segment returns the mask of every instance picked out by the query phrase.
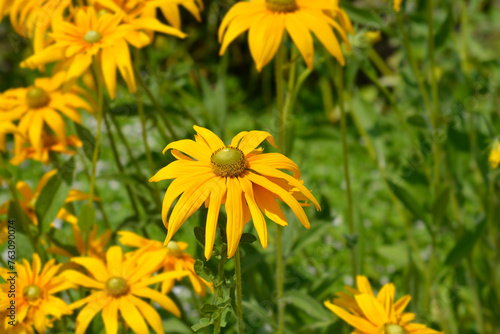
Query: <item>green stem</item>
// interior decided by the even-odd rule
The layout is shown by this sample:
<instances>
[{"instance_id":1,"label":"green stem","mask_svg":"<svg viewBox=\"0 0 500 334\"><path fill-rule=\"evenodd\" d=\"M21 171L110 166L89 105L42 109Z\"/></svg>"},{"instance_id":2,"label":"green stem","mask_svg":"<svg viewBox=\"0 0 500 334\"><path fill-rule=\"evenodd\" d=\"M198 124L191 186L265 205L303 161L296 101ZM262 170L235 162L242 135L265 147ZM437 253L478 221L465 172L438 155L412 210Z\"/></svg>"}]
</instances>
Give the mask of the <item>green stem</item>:
<instances>
[{"instance_id":1,"label":"green stem","mask_svg":"<svg viewBox=\"0 0 500 334\"><path fill-rule=\"evenodd\" d=\"M235 254L235 263L236 285L236 310L238 330L238 334L244 334L244 326L242 312L242 292L241 269L240 250L239 246Z\"/></svg>"},{"instance_id":2,"label":"green stem","mask_svg":"<svg viewBox=\"0 0 500 334\"><path fill-rule=\"evenodd\" d=\"M368 56L369 58L374 64L377 68L382 74L384 76L391 76L393 75L392 71L387 65L381 57L376 51L374 48L370 48L368 52Z\"/></svg>"},{"instance_id":3,"label":"green stem","mask_svg":"<svg viewBox=\"0 0 500 334\"><path fill-rule=\"evenodd\" d=\"M102 74L98 66L96 59L93 60L93 66L94 74L97 80L97 101L98 105L97 110L97 127L96 140L92 160L92 164L90 184L89 199L89 205L92 206L95 190L96 166L98 158L100 146L101 138L101 125L103 117L104 110L103 109L104 93L103 80Z\"/></svg>"},{"instance_id":4,"label":"green stem","mask_svg":"<svg viewBox=\"0 0 500 334\"><path fill-rule=\"evenodd\" d=\"M343 97L344 93L344 77L342 65L337 64L338 73L334 73L334 80L336 84L338 95L338 101L341 114L341 132L342 142L343 164L344 173L346 184L346 193L348 208L347 214L349 233L353 237L355 234L354 213L349 165L349 155L347 139L347 120ZM353 279L355 279L357 275L357 269L356 250L354 245L350 247L351 257L351 262Z\"/></svg>"},{"instance_id":5,"label":"green stem","mask_svg":"<svg viewBox=\"0 0 500 334\"><path fill-rule=\"evenodd\" d=\"M137 101L138 111L140 119L142 132L142 137L146 154L150 175L154 175L155 171L154 163L149 145L147 139L147 133L146 120L144 110L141 91L137 91L136 97ZM161 208L161 204L160 191L157 183L152 183L155 190L153 193L154 200L158 208ZM134 66L138 77L140 78L139 71L140 66L139 64L140 60L139 49L136 49L134 61ZM148 90L145 88L146 92Z\"/></svg>"},{"instance_id":6,"label":"green stem","mask_svg":"<svg viewBox=\"0 0 500 334\"><path fill-rule=\"evenodd\" d=\"M145 83L142 78L140 74L139 59L139 49L135 49L135 57L134 61L135 67L135 73L136 79L139 84L144 90L146 94L152 103L158 114L162 120L169 131L171 136L174 140L178 140L178 136L177 136L173 127L168 118L165 114L164 110L149 88Z\"/></svg>"},{"instance_id":7,"label":"green stem","mask_svg":"<svg viewBox=\"0 0 500 334\"><path fill-rule=\"evenodd\" d=\"M216 305L218 301L223 298L223 292L224 272L224 268L226 256L225 257L226 247L224 243L222 243L220 253L220 257L218 265L218 273L216 287L216 298L215 303ZM219 334L221 329L221 318L220 316L215 320L214 325L214 334Z\"/></svg>"},{"instance_id":8,"label":"green stem","mask_svg":"<svg viewBox=\"0 0 500 334\"><path fill-rule=\"evenodd\" d=\"M284 107L284 100L283 91L284 87L283 72L283 67L285 55L285 48L284 44L281 44L277 52L275 63L276 95L277 102L278 132L278 144L280 153L285 153L286 127L286 121ZM283 227L277 224L276 242L277 256L276 254L277 266L277 294L278 314L277 318L278 326L278 334L283 334L284 328L284 320L285 302L283 297L284 295L284 268L283 257L282 234Z\"/></svg>"},{"instance_id":9,"label":"green stem","mask_svg":"<svg viewBox=\"0 0 500 334\"><path fill-rule=\"evenodd\" d=\"M121 129L120 125L116 119L113 115L110 115L111 120L114 125L114 126L117 131L119 137L126 149L129 156L129 158L133 165L138 175L143 175L141 169L141 168L138 163L132 152L132 150L128 142Z\"/></svg>"}]
</instances>

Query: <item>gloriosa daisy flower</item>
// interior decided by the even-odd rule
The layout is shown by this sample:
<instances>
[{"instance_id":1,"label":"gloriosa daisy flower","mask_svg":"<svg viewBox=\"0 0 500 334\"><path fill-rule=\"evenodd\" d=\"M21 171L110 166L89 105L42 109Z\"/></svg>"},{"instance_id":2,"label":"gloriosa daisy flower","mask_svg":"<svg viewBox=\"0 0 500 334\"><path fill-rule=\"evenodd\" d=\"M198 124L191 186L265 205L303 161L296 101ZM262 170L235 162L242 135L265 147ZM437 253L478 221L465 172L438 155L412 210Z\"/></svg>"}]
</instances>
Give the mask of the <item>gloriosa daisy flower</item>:
<instances>
[{"instance_id":1,"label":"gloriosa daisy flower","mask_svg":"<svg viewBox=\"0 0 500 334\"><path fill-rule=\"evenodd\" d=\"M188 248L188 244L184 242L180 242L170 241L167 246L164 246L162 242L144 238L132 232L126 231L121 231L117 233L120 237L119 242L126 246L139 248L139 251L145 251L147 252L160 250L164 250L163 260L161 266L165 272L176 270L186 270L189 272L188 277L196 293L202 297L206 295L206 287L209 287L213 293L213 284L206 281L198 276L195 272L194 267L195 259L189 254L184 251ZM164 280L161 287L161 293L167 293L174 287L175 280Z\"/></svg>"},{"instance_id":2,"label":"gloriosa daisy flower","mask_svg":"<svg viewBox=\"0 0 500 334\"><path fill-rule=\"evenodd\" d=\"M335 35L334 30L339 34L349 48L350 46L345 31L336 21L326 13L335 9L329 0L254 0L250 1L240 1L231 8L224 18L219 29L219 40L221 44L220 55L224 54L229 44L239 35L249 29L248 37L250 50L258 71L261 71L264 66L272 60L282 42L283 35L286 29L310 69L313 67L314 55L313 39L311 35L311 30L329 52L344 66L345 61L340 45Z\"/></svg>"},{"instance_id":3,"label":"gloriosa daisy flower","mask_svg":"<svg viewBox=\"0 0 500 334\"><path fill-rule=\"evenodd\" d=\"M20 323L24 322L26 318L32 319L36 330L40 333L45 333L47 326L50 326L49 320L46 316L52 316L58 319L62 316L72 313L70 307L61 299L53 295L59 292L70 288L74 286L65 280L62 274L57 275L62 264L56 265L54 259L49 261L42 267L39 256L35 253L33 256L32 266L28 261L23 260L23 265L16 263L17 277L15 281L16 289L16 297L14 298L16 307L16 321ZM2 289L10 284L8 280L10 277L6 268L0 268L0 276L8 282L1 285ZM0 309L5 311L10 305L10 299L0 300Z\"/></svg>"},{"instance_id":4,"label":"gloriosa daisy flower","mask_svg":"<svg viewBox=\"0 0 500 334\"><path fill-rule=\"evenodd\" d=\"M120 246L112 246L106 253L106 262L96 258L84 257L71 258L71 261L83 266L92 276L87 276L77 271L69 270L65 272L65 277L74 284L94 289L91 295L70 305L73 310L87 304L80 312L76 321L76 334L84 334L88 326L96 314L102 311L102 316L107 334L116 334L118 330L118 310L127 324L136 333L150 333L146 321L156 333L164 333L161 317L151 305L140 298L147 298L153 300L169 312L179 317L180 311L174 302L168 297L155 290L147 287L167 279L175 279L188 275L187 271L174 271L153 276L162 261L161 254L148 253L145 255L137 252L131 256L124 255Z\"/></svg>"},{"instance_id":5,"label":"gloriosa daisy flower","mask_svg":"<svg viewBox=\"0 0 500 334\"><path fill-rule=\"evenodd\" d=\"M493 145L489 156L489 161L492 169L497 169L500 163L500 141L496 140Z\"/></svg>"},{"instance_id":6,"label":"gloriosa daisy flower","mask_svg":"<svg viewBox=\"0 0 500 334\"><path fill-rule=\"evenodd\" d=\"M113 14L105 11L97 15L93 7L81 7L75 14L74 22L58 21L53 22L53 32L49 34L54 43L21 63L22 67L35 67L56 61L67 61L70 65L65 80L69 84L78 79L90 66L95 56L101 67L105 83L111 98L114 99L116 88L116 70L119 70L127 85L130 92L135 92L136 88L135 78L132 66L128 43L141 48L150 42L146 34L141 34L138 30L158 31L184 38L186 35L174 28L161 24L158 20L150 18L136 18L132 24L122 24L123 15Z\"/></svg>"},{"instance_id":7,"label":"gloriosa daisy flower","mask_svg":"<svg viewBox=\"0 0 500 334\"><path fill-rule=\"evenodd\" d=\"M356 280L357 282L358 290L346 286L345 288L350 294L342 292L335 293L338 298L333 299L333 303L326 301L324 304L334 313L356 329L354 333L367 334L436 334L440 333L421 324L411 323L415 318L415 314L403 311L411 300L411 295L406 295L395 302L395 286L391 283L384 285L376 297L368 280L365 276L357 276Z\"/></svg>"},{"instance_id":8,"label":"gloriosa daisy flower","mask_svg":"<svg viewBox=\"0 0 500 334\"><path fill-rule=\"evenodd\" d=\"M279 199L287 204L306 228L310 228L310 223L298 199L309 199L320 209L319 204L311 193L300 181L300 171L297 165L286 156L276 153L263 154L256 147L266 140L276 147L273 137L266 131L243 131L233 138L230 145L226 146L219 137L209 130L198 126L193 126L197 133L194 140L181 140L170 143L163 151L171 150L172 154L177 160L160 170L149 181L155 182L167 179L175 179L167 190L163 203L162 218L165 226L168 230L165 244L169 243L175 233L185 221L204 203L208 210L206 226L205 257L210 260L214 242L220 206L224 203L228 219L226 228L229 259L235 254L241 237L244 225L252 218L263 248L267 248L267 227L263 212L268 218L281 225L287 225L286 219L276 200ZM175 199L180 196L169 217L169 211ZM293 172L292 176L277 169L284 169Z\"/></svg>"},{"instance_id":9,"label":"gloriosa daisy flower","mask_svg":"<svg viewBox=\"0 0 500 334\"><path fill-rule=\"evenodd\" d=\"M16 88L8 90L0 95L0 114L3 121L19 121L17 129L25 140L20 137L16 137L16 144L18 151L28 139L39 158L42 154L43 148L43 139L44 125L47 125L55 134L59 142L64 146L67 142L65 122L62 115L66 116L74 122L81 123L81 118L78 108L91 113L91 106L80 95L84 93L80 88L74 87L67 92L62 92L62 86L65 75L65 72L60 72L49 78L40 78L36 79L33 86L26 88Z\"/></svg>"}]
</instances>

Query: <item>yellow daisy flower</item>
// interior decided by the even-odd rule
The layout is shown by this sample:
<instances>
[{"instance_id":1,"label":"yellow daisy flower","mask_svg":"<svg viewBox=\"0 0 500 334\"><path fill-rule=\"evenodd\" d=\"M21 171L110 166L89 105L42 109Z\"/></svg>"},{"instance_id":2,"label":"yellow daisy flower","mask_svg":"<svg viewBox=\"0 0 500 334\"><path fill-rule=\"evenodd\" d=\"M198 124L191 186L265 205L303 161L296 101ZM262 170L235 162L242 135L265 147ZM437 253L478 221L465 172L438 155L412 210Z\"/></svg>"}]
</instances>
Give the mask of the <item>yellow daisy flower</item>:
<instances>
[{"instance_id":1,"label":"yellow daisy flower","mask_svg":"<svg viewBox=\"0 0 500 334\"><path fill-rule=\"evenodd\" d=\"M313 40L310 32L312 31L333 57L334 56L343 66L345 62L340 45L334 32L336 30L349 48L350 46L345 31L334 19L324 12L332 11L332 3L327 0L254 0L250 1L240 1L231 8L224 18L219 29L219 40L221 44L220 55L224 54L229 44L239 35L249 29L248 37L250 50L258 71L261 71L264 66L272 60L282 42L283 35L286 30L297 47L309 68L313 69L314 53Z\"/></svg>"},{"instance_id":2,"label":"yellow daisy flower","mask_svg":"<svg viewBox=\"0 0 500 334\"><path fill-rule=\"evenodd\" d=\"M66 139L66 143L61 142L58 138L45 132L42 132L42 148L40 153L36 151L33 146L28 146L24 145L25 141L21 139L17 139L16 145L15 156L10 161L11 164L18 165L26 160L31 159L41 162L46 165L50 162L50 152L64 153L65 154L72 155L76 153L75 151L68 148L68 146L76 148L77 147L82 147L83 144L77 136L68 136Z\"/></svg>"},{"instance_id":3,"label":"yellow daisy flower","mask_svg":"<svg viewBox=\"0 0 500 334\"><path fill-rule=\"evenodd\" d=\"M206 295L206 287L209 287L213 293L213 284L206 281L198 276L195 272L194 267L195 259L189 254L184 251L188 248L188 244L184 242L180 242L170 241L166 247L159 241L147 239L140 236L132 232L126 231L121 231L117 233L120 237L119 242L125 246L141 248L139 250L151 251L164 250L165 254L162 261L161 266L164 272L185 270L189 272L188 277L196 293L202 297ZM162 282L161 291L164 294L168 292L174 287L175 280L166 280Z\"/></svg>"},{"instance_id":4,"label":"yellow daisy flower","mask_svg":"<svg viewBox=\"0 0 500 334\"><path fill-rule=\"evenodd\" d=\"M50 178L56 174L57 170L52 170L43 175L41 179L40 179L34 192L26 182L22 181L17 182L16 187L20 194L19 203L23 210L36 226L38 226L38 219L36 215L35 208L36 203L41 191ZM89 195L78 190L72 189L69 193L65 203L81 200L89 200ZM73 215L63 208L61 208L56 217L72 224L77 224L77 217ZM8 213L8 206L10 202L5 202L0 208L1 212ZM96 196L94 200L99 200Z\"/></svg>"},{"instance_id":5,"label":"yellow daisy flower","mask_svg":"<svg viewBox=\"0 0 500 334\"><path fill-rule=\"evenodd\" d=\"M411 323L415 318L415 314L403 311L411 300L411 295L404 296L395 302L395 286L391 283L384 285L376 297L368 280L365 276L357 276L356 280L357 282L358 290L350 287L345 287L350 294L342 292L336 293L337 298L333 299L333 303L325 301L325 306L350 325L356 328L355 333L372 334L438 334L440 332L427 328L424 324Z\"/></svg>"},{"instance_id":6,"label":"yellow daisy flower","mask_svg":"<svg viewBox=\"0 0 500 334\"><path fill-rule=\"evenodd\" d=\"M492 169L497 169L500 163L500 141L495 141L492 148L489 157L489 161Z\"/></svg>"},{"instance_id":7,"label":"yellow daisy flower","mask_svg":"<svg viewBox=\"0 0 500 334\"><path fill-rule=\"evenodd\" d=\"M67 9L71 2L70 0L14 0L10 12L10 22L18 34L24 37L33 38L34 53L41 51L45 46L47 33L50 28L51 24L54 20L62 20L63 16L63 12Z\"/></svg>"},{"instance_id":8,"label":"yellow daisy flower","mask_svg":"<svg viewBox=\"0 0 500 334\"><path fill-rule=\"evenodd\" d=\"M69 270L65 272L65 277L74 284L94 289L91 295L70 305L73 310L87 304L80 312L76 320L76 334L84 334L88 326L96 314L102 311L102 316L107 334L116 334L118 329L118 310L127 324L136 333L150 333L146 321L156 333L164 333L161 317L151 305L140 298L150 298L171 313L179 317L180 311L174 302L168 297L155 290L147 287L167 279L176 279L188 275L187 271L175 271L152 276L157 270L162 260L159 253L148 253L144 256L140 253L125 257L120 246L113 246L106 252L106 263L96 258L84 257L71 258L71 261L83 266L92 276L87 276L77 271Z\"/></svg>"},{"instance_id":9,"label":"yellow daisy flower","mask_svg":"<svg viewBox=\"0 0 500 334\"><path fill-rule=\"evenodd\" d=\"M119 70L127 85L130 92L135 92L136 86L128 43L141 48L150 42L146 34L138 30L158 31L184 38L186 35L174 28L161 24L158 20L150 18L135 18L133 24L122 24L123 16L106 12L98 16L93 7L82 7L75 13L73 22L61 21L55 21L52 26L53 32L49 34L54 43L22 62L20 67L36 67L50 62L66 60L70 64L65 80L68 84L73 82L85 73L93 61L93 57L97 57L100 64L107 89L111 98L115 99L116 83L116 70Z\"/></svg>"},{"instance_id":10,"label":"yellow daisy flower","mask_svg":"<svg viewBox=\"0 0 500 334\"><path fill-rule=\"evenodd\" d=\"M297 165L287 157L277 153L261 154L261 150L255 150L265 139L276 147L273 137L266 131L243 131L233 138L230 145L226 146L219 137L209 130L198 126L193 126L197 133L194 140L181 140L170 143L163 151L171 150L176 160L156 173L149 181L155 182L167 179L175 179L167 190L163 203L162 219L168 231L165 244L169 243L174 234L186 220L204 203L208 208L206 228L205 257L210 260L214 242L220 206L225 203L227 218L228 259L235 254L241 237L244 225L252 218L263 248L267 248L267 227L262 211L268 218L281 225L287 225L287 221L276 200L284 201L292 210L306 228L310 228L310 223L296 196L300 194L313 202L319 211L319 204L311 193L300 181L300 171ZM169 211L175 199L180 197L167 220ZM277 169L284 169L293 172L292 176Z\"/></svg>"},{"instance_id":11,"label":"yellow daisy flower","mask_svg":"<svg viewBox=\"0 0 500 334\"><path fill-rule=\"evenodd\" d=\"M71 314L72 312L69 306L61 299L53 295L57 293L73 287L61 274L57 275L62 264L56 265L54 259L49 261L42 267L39 256L35 252L31 266L28 261L23 260L23 265L16 263L17 277L15 281L17 295L14 299L16 302L16 320L21 323L28 317L32 319L36 330L40 333L45 333L48 321L47 316L52 316L58 319L65 315ZM0 274L7 282L2 286L10 286L9 279L11 275L6 273L10 271L4 268L0 268ZM10 299L0 300L0 309L5 311L10 305Z\"/></svg>"},{"instance_id":12,"label":"yellow daisy flower","mask_svg":"<svg viewBox=\"0 0 500 334\"><path fill-rule=\"evenodd\" d=\"M108 230L104 231L99 237L98 234L98 229L97 225L94 225L89 233L88 237L88 241L87 256L97 258L105 261L105 254L104 250L112 236L112 231ZM77 224L71 225L75 242L75 246L79 254L83 256L85 253L85 244L83 235ZM52 246L47 249L48 253L56 254L70 258L74 256L74 254L70 254L65 250L56 246Z\"/></svg>"},{"instance_id":13,"label":"yellow daisy flower","mask_svg":"<svg viewBox=\"0 0 500 334\"><path fill-rule=\"evenodd\" d=\"M18 130L31 144L37 155L41 157L44 143L42 134L45 125L51 128L60 142L65 145L67 140L65 126L65 121L61 115L65 115L74 122L81 123L81 117L78 109L82 109L91 113L91 107L85 100L81 98L82 91L78 88L74 86L68 93L61 90L65 74L64 72L59 72L51 78L40 78L36 79L33 86L28 88L17 88L8 90L0 95L0 108L3 121L15 121L19 119Z\"/></svg>"},{"instance_id":14,"label":"yellow daisy flower","mask_svg":"<svg viewBox=\"0 0 500 334\"><path fill-rule=\"evenodd\" d=\"M188 10L200 23L201 20L200 11L203 10L203 4L202 0L129 0L94 0L94 4L99 5L112 11L115 13L121 13L125 14L124 22L130 23L140 14L141 17L152 18L156 18L156 10L159 8L169 24L177 29L181 29L181 18L179 8L181 6Z\"/></svg>"}]
</instances>

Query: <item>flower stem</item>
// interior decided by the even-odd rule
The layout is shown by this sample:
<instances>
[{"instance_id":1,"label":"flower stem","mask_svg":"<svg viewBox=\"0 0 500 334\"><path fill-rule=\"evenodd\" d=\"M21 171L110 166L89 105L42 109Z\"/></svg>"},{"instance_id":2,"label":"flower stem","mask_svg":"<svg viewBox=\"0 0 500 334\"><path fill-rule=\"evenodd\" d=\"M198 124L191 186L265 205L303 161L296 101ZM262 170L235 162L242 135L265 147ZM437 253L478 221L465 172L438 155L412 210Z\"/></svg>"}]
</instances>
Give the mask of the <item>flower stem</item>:
<instances>
[{"instance_id":1,"label":"flower stem","mask_svg":"<svg viewBox=\"0 0 500 334\"><path fill-rule=\"evenodd\" d=\"M216 287L216 296L215 305L223 296L223 290L224 274L224 270L225 260L226 256L224 255L226 251L226 247L224 243L222 243L220 253L220 257L218 265L218 273ZM221 329L221 316L219 316L216 320L215 318L214 327L214 334L219 334Z\"/></svg>"},{"instance_id":2,"label":"flower stem","mask_svg":"<svg viewBox=\"0 0 500 334\"><path fill-rule=\"evenodd\" d=\"M338 96L338 102L341 114L341 134L342 142L343 166L346 184L346 193L348 208L347 217L348 221L349 233L353 237L355 233L354 215L352 195L349 165L349 156L347 138L347 119L345 110L343 97L344 93L344 78L343 69L340 64L336 64L337 72L334 77L335 84L337 88ZM355 279L357 274L357 265L355 245L350 246L352 271L353 279Z\"/></svg>"},{"instance_id":3,"label":"flower stem","mask_svg":"<svg viewBox=\"0 0 500 334\"><path fill-rule=\"evenodd\" d=\"M142 99L142 95L140 91L137 91L136 95L137 101L138 112L140 119L141 124L142 136L148 164L150 175L152 175L155 173L155 169L153 160L150 148L147 139L147 135L146 120L144 111L144 107ZM157 183L152 183L155 190L153 193L153 197L158 208L161 208L161 204L160 191ZM139 49L135 49L134 66L137 74L136 76L140 79L139 67L140 69L140 58Z\"/></svg>"},{"instance_id":4,"label":"flower stem","mask_svg":"<svg viewBox=\"0 0 500 334\"><path fill-rule=\"evenodd\" d=\"M235 254L235 263L236 285L236 310L238 329L238 334L244 334L244 326L242 312L242 291L241 272L241 268L240 251L239 246Z\"/></svg>"},{"instance_id":5,"label":"flower stem","mask_svg":"<svg viewBox=\"0 0 500 334\"><path fill-rule=\"evenodd\" d=\"M92 164L90 184L89 199L89 205L92 206L93 204L95 189L96 167L97 162L99 153L101 138L101 125L104 111L103 108L104 95L103 78L101 70L100 70L96 59L94 59L93 64L93 69L95 77L97 80L97 119L97 127L96 140L92 160Z\"/></svg>"},{"instance_id":6,"label":"flower stem","mask_svg":"<svg viewBox=\"0 0 500 334\"><path fill-rule=\"evenodd\" d=\"M283 65L285 56L285 47L283 42L278 49L275 61L275 70L277 107L278 127L278 145L280 153L285 153L286 127L286 120L284 108L284 100L283 91L284 87L283 72ZM282 233L283 227L277 224L276 243L277 252L276 256L277 266L277 295L278 313L277 317L278 329L277 333L282 334L284 330L284 316L285 306L283 297L284 295L284 283L283 285L284 277L283 251L282 240Z\"/></svg>"}]
</instances>

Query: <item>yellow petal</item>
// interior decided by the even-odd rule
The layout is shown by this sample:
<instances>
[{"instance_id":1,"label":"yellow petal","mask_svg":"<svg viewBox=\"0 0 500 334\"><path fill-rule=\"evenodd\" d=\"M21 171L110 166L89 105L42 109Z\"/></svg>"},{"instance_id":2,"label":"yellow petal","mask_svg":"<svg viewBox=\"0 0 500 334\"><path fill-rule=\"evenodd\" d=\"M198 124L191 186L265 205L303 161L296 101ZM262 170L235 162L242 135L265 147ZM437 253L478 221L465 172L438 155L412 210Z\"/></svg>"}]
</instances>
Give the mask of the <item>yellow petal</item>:
<instances>
[{"instance_id":1,"label":"yellow petal","mask_svg":"<svg viewBox=\"0 0 500 334\"><path fill-rule=\"evenodd\" d=\"M374 296L374 294L368 279L367 277L360 275L359 274L356 278L356 280L357 286L360 292L363 293L373 296Z\"/></svg>"},{"instance_id":2,"label":"yellow petal","mask_svg":"<svg viewBox=\"0 0 500 334\"><path fill-rule=\"evenodd\" d=\"M149 330L145 321L135 305L130 301L128 297L123 297L118 300L118 306L122 317L135 333L142 334L148 334Z\"/></svg>"},{"instance_id":3,"label":"yellow petal","mask_svg":"<svg viewBox=\"0 0 500 334\"><path fill-rule=\"evenodd\" d=\"M378 328L366 320L360 317L355 316L351 314L339 307L327 301L323 304L338 316L352 326L364 333L378 333Z\"/></svg>"},{"instance_id":4,"label":"yellow petal","mask_svg":"<svg viewBox=\"0 0 500 334\"><path fill-rule=\"evenodd\" d=\"M286 17L286 28L290 36L300 52L309 69L313 69L314 55L314 51L313 40L311 35L309 31L302 23L299 17L294 13L289 13Z\"/></svg>"},{"instance_id":5,"label":"yellow petal","mask_svg":"<svg viewBox=\"0 0 500 334\"><path fill-rule=\"evenodd\" d=\"M101 55L102 67L104 81L111 99L113 100L116 95L116 67L117 67L115 59L115 55L113 52L114 48L104 48Z\"/></svg>"},{"instance_id":6,"label":"yellow petal","mask_svg":"<svg viewBox=\"0 0 500 334\"><path fill-rule=\"evenodd\" d=\"M106 331L106 334L116 334L118 330L118 302L117 300L113 298L107 305L103 307L102 314L102 319L103 319Z\"/></svg>"},{"instance_id":7,"label":"yellow petal","mask_svg":"<svg viewBox=\"0 0 500 334\"><path fill-rule=\"evenodd\" d=\"M77 54L72 61L66 76L66 82L70 83L76 80L81 77L84 72L88 69L92 62L92 56L88 54Z\"/></svg>"},{"instance_id":8,"label":"yellow petal","mask_svg":"<svg viewBox=\"0 0 500 334\"><path fill-rule=\"evenodd\" d=\"M76 326L75 334L84 334L88 326L97 313L100 312L103 307L108 303L110 298L109 297L104 300L98 300L94 302L88 304L80 311L76 320L75 326Z\"/></svg>"},{"instance_id":9,"label":"yellow petal","mask_svg":"<svg viewBox=\"0 0 500 334\"><path fill-rule=\"evenodd\" d=\"M216 134L209 130L205 128L194 125L193 127L200 137L205 141L209 148L213 151L215 151L226 146L224 144L222 141Z\"/></svg>"},{"instance_id":10,"label":"yellow petal","mask_svg":"<svg viewBox=\"0 0 500 334\"><path fill-rule=\"evenodd\" d=\"M133 289L132 294L143 297L151 299L157 303L166 310L178 317L180 317L180 311L176 304L168 297L158 292L158 291L147 288L141 288L139 289Z\"/></svg>"},{"instance_id":11,"label":"yellow petal","mask_svg":"<svg viewBox=\"0 0 500 334\"><path fill-rule=\"evenodd\" d=\"M273 146L277 148L276 143L275 145L274 139L270 133L263 131L250 131L244 135L239 143L238 148L246 155L253 151L253 150L265 140L266 140Z\"/></svg>"},{"instance_id":12,"label":"yellow petal","mask_svg":"<svg viewBox=\"0 0 500 334\"><path fill-rule=\"evenodd\" d=\"M285 18L286 14L282 13L269 13L257 19L256 19L249 30L249 45L252 56L256 64L257 70L260 72L265 65L274 57L281 43L285 27Z\"/></svg>"},{"instance_id":13,"label":"yellow petal","mask_svg":"<svg viewBox=\"0 0 500 334\"><path fill-rule=\"evenodd\" d=\"M105 282L111 277L105 265L102 260L94 258L86 257L77 257L70 260L86 268L93 276L97 280L101 282Z\"/></svg>"},{"instance_id":14,"label":"yellow petal","mask_svg":"<svg viewBox=\"0 0 500 334\"><path fill-rule=\"evenodd\" d=\"M164 333L162 321L161 317L158 313L152 306L145 302L140 299L133 296L126 298L133 304L134 304L147 321L157 334L162 334Z\"/></svg>"},{"instance_id":15,"label":"yellow petal","mask_svg":"<svg viewBox=\"0 0 500 334\"><path fill-rule=\"evenodd\" d=\"M122 76L125 81L130 92L136 92L136 85L135 78L132 66L129 48L126 42L121 40L115 42L115 46L114 49L116 62L119 70Z\"/></svg>"},{"instance_id":16,"label":"yellow petal","mask_svg":"<svg viewBox=\"0 0 500 334\"><path fill-rule=\"evenodd\" d=\"M76 271L72 270L66 270L62 275L69 281L74 284L87 287L89 288L104 289L104 283L95 280Z\"/></svg>"},{"instance_id":17,"label":"yellow petal","mask_svg":"<svg viewBox=\"0 0 500 334\"><path fill-rule=\"evenodd\" d=\"M388 316L383 307L377 300L373 295L364 294L353 296L356 300L358 305L361 309L368 320L380 327L389 322Z\"/></svg>"},{"instance_id":18,"label":"yellow petal","mask_svg":"<svg viewBox=\"0 0 500 334\"><path fill-rule=\"evenodd\" d=\"M276 223L282 226L288 226L287 221L285 216L279 205L276 200L273 196L271 192L260 186L256 184L254 184L253 188L256 201L259 206L260 210L262 210L267 217Z\"/></svg>"},{"instance_id":19,"label":"yellow petal","mask_svg":"<svg viewBox=\"0 0 500 334\"><path fill-rule=\"evenodd\" d=\"M108 271L111 276L120 276L122 273L122 265L123 253L121 247L117 246L113 246L111 247L110 247L106 254L107 263L107 267Z\"/></svg>"},{"instance_id":20,"label":"yellow petal","mask_svg":"<svg viewBox=\"0 0 500 334\"><path fill-rule=\"evenodd\" d=\"M242 189L252 217L253 223L256 229L263 248L267 248L267 227L265 219L256 202L254 197L253 186L250 180L249 180L243 176L238 178Z\"/></svg>"},{"instance_id":21,"label":"yellow petal","mask_svg":"<svg viewBox=\"0 0 500 334\"><path fill-rule=\"evenodd\" d=\"M293 172L293 178L300 179L301 175L300 170L296 163L282 154L276 153L267 153L253 156L247 159L251 166L254 164L262 164L272 168L285 169Z\"/></svg>"},{"instance_id":22,"label":"yellow petal","mask_svg":"<svg viewBox=\"0 0 500 334\"><path fill-rule=\"evenodd\" d=\"M147 17L141 17L143 18L136 19L131 22L134 27L138 29L152 30L155 31L160 32L171 35L181 38L185 38L186 34L177 29L163 24L155 18Z\"/></svg>"},{"instance_id":23,"label":"yellow petal","mask_svg":"<svg viewBox=\"0 0 500 334\"><path fill-rule=\"evenodd\" d=\"M211 167L207 163L203 162L184 160L176 160L160 170L154 176L149 179L149 182L157 182L162 180L173 179L180 177L184 175L193 174L206 173L211 171Z\"/></svg>"},{"instance_id":24,"label":"yellow petal","mask_svg":"<svg viewBox=\"0 0 500 334\"><path fill-rule=\"evenodd\" d=\"M211 153L202 147L204 146L192 140L184 139L177 141L173 142L167 145L163 151L163 155L168 149L174 149L178 150L191 157L199 161L210 162Z\"/></svg>"},{"instance_id":25,"label":"yellow petal","mask_svg":"<svg viewBox=\"0 0 500 334\"><path fill-rule=\"evenodd\" d=\"M215 239L218 219L221 204L226 192L225 178L219 178L216 185L212 191L210 195L206 224L205 233L205 256L208 261L211 257L212 252Z\"/></svg>"},{"instance_id":26,"label":"yellow petal","mask_svg":"<svg viewBox=\"0 0 500 334\"><path fill-rule=\"evenodd\" d=\"M242 234L243 226L242 190L239 182L237 178L230 177L226 178L227 184L227 197L225 205L227 216L227 223L226 227L227 239L227 255L229 259L235 254Z\"/></svg>"}]
</instances>

